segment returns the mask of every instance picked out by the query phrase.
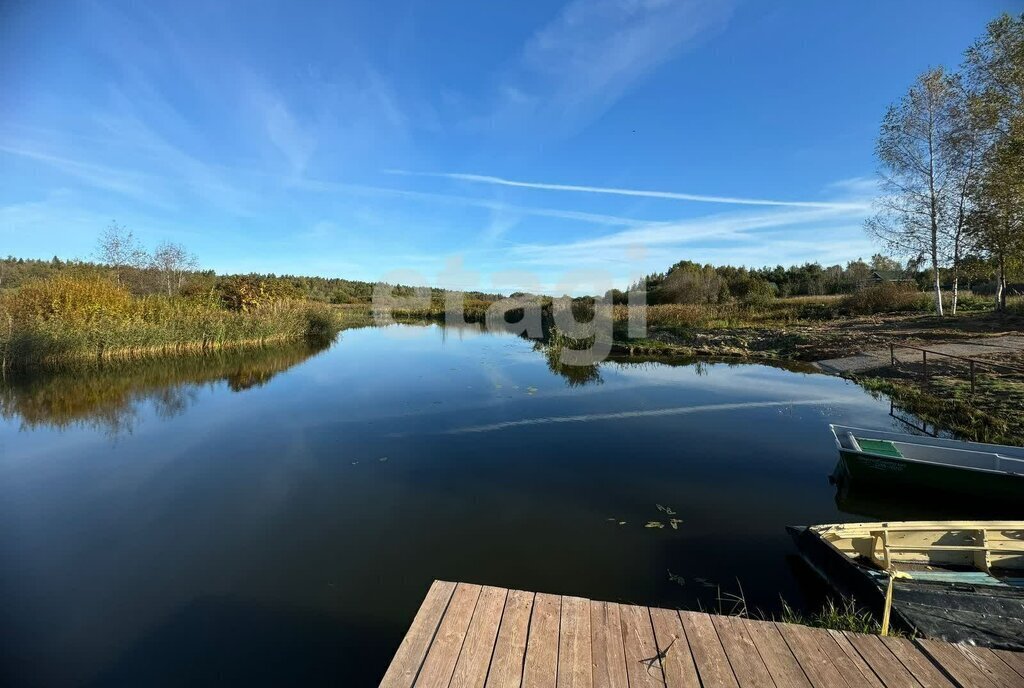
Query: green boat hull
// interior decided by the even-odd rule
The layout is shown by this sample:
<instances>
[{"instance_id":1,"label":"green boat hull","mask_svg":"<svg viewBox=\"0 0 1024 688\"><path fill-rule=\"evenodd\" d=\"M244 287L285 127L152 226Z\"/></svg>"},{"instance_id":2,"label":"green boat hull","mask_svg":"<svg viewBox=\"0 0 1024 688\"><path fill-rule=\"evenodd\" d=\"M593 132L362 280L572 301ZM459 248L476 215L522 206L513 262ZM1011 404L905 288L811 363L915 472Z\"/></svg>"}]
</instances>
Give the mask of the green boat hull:
<instances>
[{"instance_id":1,"label":"green boat hull","mask_svg":"<svg viewBox=\"0 0 1024 688\"><path fill-rule=\"evenodd\" d=\"M886 486L903 486L943 491L952 494L964 494L987 499L1016 500L1024 506L1024 477L1006 474L991 473L861 454L840 449L840 454L846 474L855 482L874 483Z\"/></svg>"}]
</instances>

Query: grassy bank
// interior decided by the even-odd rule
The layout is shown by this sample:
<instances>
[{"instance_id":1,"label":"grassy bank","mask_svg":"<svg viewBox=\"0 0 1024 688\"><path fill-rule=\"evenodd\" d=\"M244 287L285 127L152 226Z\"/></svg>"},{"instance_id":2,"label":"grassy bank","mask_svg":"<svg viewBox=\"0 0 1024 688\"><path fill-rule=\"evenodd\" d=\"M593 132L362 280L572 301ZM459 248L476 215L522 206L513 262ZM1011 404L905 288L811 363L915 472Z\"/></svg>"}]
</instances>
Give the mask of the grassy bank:
<instances>
[{"instance_id":1,"label":"grassy bank","mask_svg":"<svg viewBox=\"0 0 1024 688\"><path fill-rule=\"evenodd\" d=\"M962 375L946 375L939 374L930 377L926 384L919 380L897 375L887 377L873 376L854 379L869 391L888 396L898 406L912 413L931 425L953 432L965 439L983 442L1024 446L1024 426L1020 423L1024 413L1024 376L1001 374L980 375L975 392L971 393L970 382Z\"/></svg>"},{"instance_id":2,"label":"grassy bank","mask_svg":"<svg viewBox=\"0 0 1024 688\"><path fill-rule=\"evenodd\" d=\"M287 299L266 299L238 309L228 308L218 296L192 297L151 295L137 296L107 277L64 275L34 282L0 295L0 364L6 369L48 368L161 356L199 353L305 339L331 339L342 326L336 310L327 305Z\"/></svg>"}]
</instances>

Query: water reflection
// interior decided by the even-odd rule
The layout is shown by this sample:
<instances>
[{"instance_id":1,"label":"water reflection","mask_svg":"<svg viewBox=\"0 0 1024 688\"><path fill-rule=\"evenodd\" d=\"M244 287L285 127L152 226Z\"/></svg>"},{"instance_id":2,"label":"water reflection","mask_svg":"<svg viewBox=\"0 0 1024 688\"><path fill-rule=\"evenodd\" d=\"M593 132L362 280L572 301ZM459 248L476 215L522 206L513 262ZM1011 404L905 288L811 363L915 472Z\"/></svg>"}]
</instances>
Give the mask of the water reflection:
<instances>
[{"instance_id":1,"label":"water reflection","mask_svg":"<svg viewBox=\"0 0 1024 688\"><path fill-rule=\"evenodd\" d=\"M547 351L517 337L450 328L398 327L348 330L341 343L322 353L298 346L159 363L18 381L3 388L0 445L0 670L9 683L38 685L283 684L373 685L380 679L432 580L439 578L662 606L713 609L721 592L743 591L750 609L777 613L781 597L798 609L816 607L811 586L792 569L786 525L845 521L826 478L837 458L827 423L889 428L888 406L846 380L758 365L676 365L607 361L577 371L553 369Z\"/></svg>"},{"instance_id":2,"label":"water reflection","mask_svg":"<svg viewBox=\"0 0 1024 688\"><path fill-rule=\"evenodd\" d=\"M63 429L75 426L100 430L113 437L132 432L142 408L148 405L158 418L166 420L184 413L195 400L200 389L206 386L223 384L233 392L241 392L264 385L275 376L324 350L325 346L302 342L254 350L217 352L208 355L146 361L63 372L8 376L0 385L0 418L19 421L23 429L51 428Z\"/></svg>"},{"instance_id":3,"label":"water reflection","mask_svg":"<svg viewBox=\"0 0 1024 688\"><path fill-rule=\"evenodd\" d=\"M835 502L838 509L853 520L883 521L894 520L945 520L954 515L959 519L979 519L1020 518L1020 504L988 498L983 501L960 493L941 493L930 490L862 483L842 475L840 462L836 466L832 481L835 486Z\"/></svg>"}]
</instances>

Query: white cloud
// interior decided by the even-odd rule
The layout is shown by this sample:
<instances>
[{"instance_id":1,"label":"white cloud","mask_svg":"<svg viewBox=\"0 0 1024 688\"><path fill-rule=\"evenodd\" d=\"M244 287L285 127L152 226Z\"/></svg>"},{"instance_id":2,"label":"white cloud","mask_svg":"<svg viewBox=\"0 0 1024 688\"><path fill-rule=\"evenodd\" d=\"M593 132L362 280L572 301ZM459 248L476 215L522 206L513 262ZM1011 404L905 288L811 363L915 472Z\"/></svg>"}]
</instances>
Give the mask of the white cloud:
<instances>
[{"instance_id":1,"label":"white cloud","mask_svg":"<svg viewBox=\"0 0 1024 688\"><path fill-rule=\"evenodd\" d=\"M632 189L615 187L605 187L512 180L494 176L462 173L443 173L413 172L405 170L386 170L388 174L437 177L455 180L503 186L543 190L615 195L738 205L776 206L814 208L849 209L863 209L868 206L863 203L773 200L730 196L718 196L676 192Z\"/></svg>"},{"instance_id":2,"label":"white cloud","mask_svg":"<svg viewBox=\"0 0 1024 688\"><path fill-rule=\"evenodd\" d=\"M300 124L283 99L264 85L251 87L249 94L250 100L261 119L263 126L270 141L288 161L292 173L298 176L302 175L316 147L316 140L310 132Z\"/></svg>"},{"instance_id":3,"label":"white cloud","mask_svg":"<svg viewBox=\"0 0 1024 688\"><path fill-rule=\"evenodd\" d=\"M508 249L513 259L535 266L559 267L572 266L578 267L638 263L660 270L683 258L719 264L758 266L812 260L827 262L849 260L852 252L870 247L860 226L865 211L855 208L809 208L735 212L676 221L651 223L590 239L548 244L520 244ZM644 255L641 260L629 260L629 251L639 251Z\"/></svg>"},{"instance_id":4,"label":"white cloud","mask_svg":"<svg viewBox=\"0 0 1024 688\"><path fill-rule=\"evenodd\" d=\"M729 17L732 3L722 0L571 0L553 20L530 37L524 45L517 66L499 82L497 101L486 123L492 126L515 126L534 119L542 121L548 130L557 130L597 116L619 99L633 84L704 35L719 29Z\"/></svg>"},{"instance_id":5,"label":"white cloud","mask_svg":"<svg viewBox=\"0 0 1024 688\"><path fill-rule=\"evenodd\" d=\"M51 154L39 148L23 145L9 145L0 143L0 152L33 160L39 162L90 186L106 191L124 195L165 208L171 204L161 195L153 191L156 186L151 178L145 175L72 159L67 157Z\"/></svg>"}]
</instances>

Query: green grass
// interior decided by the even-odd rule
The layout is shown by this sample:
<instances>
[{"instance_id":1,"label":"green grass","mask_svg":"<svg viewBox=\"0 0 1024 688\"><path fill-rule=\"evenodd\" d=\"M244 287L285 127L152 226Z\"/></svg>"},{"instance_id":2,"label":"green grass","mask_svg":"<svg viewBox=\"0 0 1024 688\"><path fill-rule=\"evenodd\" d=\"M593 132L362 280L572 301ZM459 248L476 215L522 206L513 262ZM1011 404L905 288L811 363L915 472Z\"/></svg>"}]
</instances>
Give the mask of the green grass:
<instances>
[{"instance_id":1,"label":"green grass","mask_svg":"<svg viewBox=\"0 0 1024 688\"><path fill-rule=\"evenodd\" d=\"M1020 421L1024 408L1024 383L1016 380L979 376L976 393L971 394L969 381L956 377L934 376L927 386L916 380L877 377L859 378L855 381L871 393L887 395L899 406L930 424L946 429L967 440L1014 445L1024 445L1024 428Z\"/></svg>"},{"instance_id":2,"label":"green grass","mask_svg":"<svg viewBox=\"0 0 1024 688\"><path fill-rule=\"evenodd\" d=\"M780 618L782 622L832 630L843 631L866 634L880 634L881 626L872 613L858 607L852 598L843 598L838 604L830 598L820 610L809 614L797 612L783 599L782 604L782 613ZM890 634L902 637L903 633L890 628Z\"/></svg>"}]
</instances>

